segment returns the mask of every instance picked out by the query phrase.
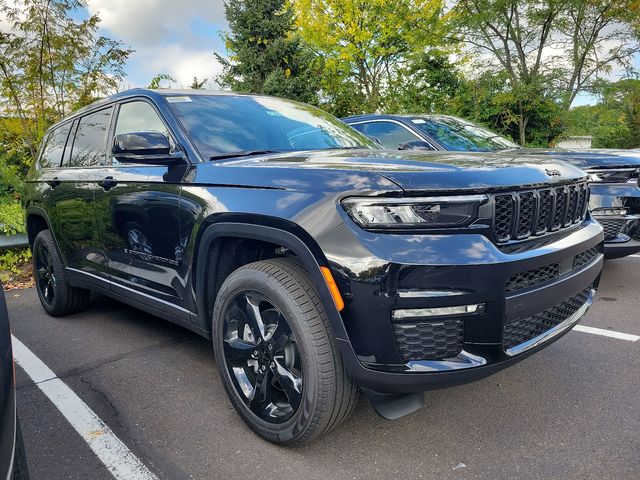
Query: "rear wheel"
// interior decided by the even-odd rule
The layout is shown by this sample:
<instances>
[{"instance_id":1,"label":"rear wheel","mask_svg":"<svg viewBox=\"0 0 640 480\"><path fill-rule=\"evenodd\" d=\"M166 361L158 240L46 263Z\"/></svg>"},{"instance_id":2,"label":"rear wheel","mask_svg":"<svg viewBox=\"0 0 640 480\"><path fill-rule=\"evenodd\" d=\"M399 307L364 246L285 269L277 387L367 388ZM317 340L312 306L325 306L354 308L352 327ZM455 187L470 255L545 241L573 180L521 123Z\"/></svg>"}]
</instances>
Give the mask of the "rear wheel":
<instances>
[{"instance_id":1,"label":"rear wheel","mask_svg":"<svg viewBox=\"0 0 640 480\"><path fill-rule=\"evenodd\" d=\"M349 415L356 403L357 391L345 370L331 333L326 313L304 269L290 260L279 259L256 262L239 268L226 279L219 292L214 309L212 330L217 365L226 390L233 405L245 421L256 433L273 442L283 444L300 444L308 442L338 425Z\"/></svg>"},{"instance_id":2,"label":"rear wheel","mask_svg":"<svg viewBox=\"0 0 640 480\"><path fill-rule=\"evenodd\" d=\"M55 244L52 234L49 230L42 230L36 237L32 248L33 256L33 274L37 291L42 305L46 312L53 316L63 316L83 310L88 306L90 290L72 287L68 284L64 264Z\"/></svg>"}]
</instances>

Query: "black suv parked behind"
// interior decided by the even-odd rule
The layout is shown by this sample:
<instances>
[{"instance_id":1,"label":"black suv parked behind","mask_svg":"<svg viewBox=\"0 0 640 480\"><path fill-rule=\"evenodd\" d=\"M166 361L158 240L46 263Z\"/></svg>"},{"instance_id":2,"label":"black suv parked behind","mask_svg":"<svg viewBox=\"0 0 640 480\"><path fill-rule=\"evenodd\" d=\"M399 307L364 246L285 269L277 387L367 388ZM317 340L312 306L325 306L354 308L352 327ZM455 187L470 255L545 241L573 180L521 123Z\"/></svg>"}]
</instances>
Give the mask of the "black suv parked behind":
<instances>
[{"instance_id":1,"label":"black suv parked behind","mask_svg":"<svg viewBox=\"0 0 640 480\"><path fill-rule=\"evenodd\" d=\"M588 172L591 187L590 208L592 214L603 226L605 234L605 255L609 258L617 258L640 252L640 151L604 149L575 150L559 149L523 148L502 136L458 117L442 115L388 115L372 114L344 118L345 122L362 133L377 138L385 148L402 150L467 151L483 152L496 151L510 151L516 155L550 155L557 159L567 161Z\"/></svg>"},{"instance_id":2,"label":"black suv parked behind","mask_svg":"<svg viewBox=\"0 0 640 480\"><path fill-rule=\"evenodd\" d=\"M220 376L235 409L258 434L277 443L302 443L330 430L346 418L355 405L359 385L381 415L391 419L420 407L425 390L481 379L539 350L571 329L591 304L603 264L602 228L587 212L589 192L586 174L573 166L551 159L502 154L397 153L386 151L328 114L307 105L268 97L205 92L131 90L93 104L52 127L46 135L37 162L30 173L24 198L38 292L44 309L55 317L84 309L93 289L179 324L212 339Z\"/></svg>"}]
</instances>

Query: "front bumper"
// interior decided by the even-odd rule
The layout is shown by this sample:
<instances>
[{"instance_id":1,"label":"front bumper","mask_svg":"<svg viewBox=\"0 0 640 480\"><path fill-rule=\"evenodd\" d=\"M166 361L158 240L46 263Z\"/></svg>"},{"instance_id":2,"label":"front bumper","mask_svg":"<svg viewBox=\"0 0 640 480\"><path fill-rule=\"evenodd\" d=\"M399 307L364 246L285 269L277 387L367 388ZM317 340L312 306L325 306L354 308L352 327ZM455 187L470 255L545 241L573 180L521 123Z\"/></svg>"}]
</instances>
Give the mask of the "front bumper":
<instances>
[{"instance_id":1,"label":"front bumper","mask_svg":"<svg viewBox=\"0 0 640 480\"><path fill-rule=\"evenodd\" d=\"M520 360L546 346L570 330L591 305L603 263L602 230L598 223L589 218L572 230L538 244L529 243L511 253L504 253L482 235L410 235L374 234L346 224L321 238L321 246L331 263L347 304L341 315L349 338L338 338L338 344L350 375L360 386L380 392L409 393L460 384L483 378ZM466 314L403 319L393 319L393 310L433 309L480 304L479 310ZM444 358L432 357L434 352L449 352Z\"/></svg>"},{"instance_id":2,"label":"front bumper","mask_svg":"<svg viewBox=\"0 0 640 480\"><path fill-rule=\"evenodd\" d=\"M605 243L605 258L618 258L640 252L640 190L636 181L628 183L618 184L592 183L591 187L590 208L595 219L601 223L604 229ZM627 214L621 215L602 214L612 210L624 210Z\"/></svg>"}]
</instances>

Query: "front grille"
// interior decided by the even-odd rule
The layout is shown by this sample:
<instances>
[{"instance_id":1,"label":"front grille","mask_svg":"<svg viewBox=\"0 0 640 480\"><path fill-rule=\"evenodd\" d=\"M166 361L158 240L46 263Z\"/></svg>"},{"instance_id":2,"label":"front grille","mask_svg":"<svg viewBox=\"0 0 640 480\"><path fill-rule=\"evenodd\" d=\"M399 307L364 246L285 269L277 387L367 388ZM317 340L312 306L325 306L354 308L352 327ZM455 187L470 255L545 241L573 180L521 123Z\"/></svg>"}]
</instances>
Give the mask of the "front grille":
<instances>
[{"instance_id":1,"label":"front grille","mask_svg":"<svg viewBox=\"0 0 640 480\"><path fill-rule=\"evenodd\" d=\"M596 248L592 248L580 254L579 254L574 257L573 266L574 269L577 269L590 262L598 255L598 251Z\"/></svg>"},{"instance_id":2,"label":"front grille","mask_svg":"<svg viewBox=\"0 0 640 480\"><path fill-rule=\"evenodd\" d=\"M451 319L442 321L409 323L397 323L393 325L398 350L404 361L417 360L429 360L442 359L456 356L463 348L463 321L459 319Z\"/></svg>"},{"instance_id":3,"label":"front grille","mask_svg":"<svg viewBox=\"0 0 640 480\"><path fill-rule=\"evenodd\" d=\"M627 221L628 220L622 219L607 219L600 217L601 218L596 218L603 227L604 231L605 240L611 240L617 238Z\"/></svg>"},{"instance_id":4,"label":"front grille","mask_svg":"<svg viewBox=\"0 0 640 480\"><path fill-rule=\"evenodd\" d=\"M523 272L518 273L512 276L507 280L505 289L507 293L535 286L558 277L573 270L577 269L590 262L599 254L596 248L591 248L575 256L572 263L554 263Z\"/></svg>"},{"instance_id":5,"label":"front grille","mask_svg":"<svg viewBox=\"0 0 640 480\"><path fill-rule=\"evenodd\" d=\"M590 287L559 304L532 316L509 323L504 327L503 342L503 347L505 350L516 346L540 335L563 322L577 312L588 300L591 288Z\"/></svg>"},{"instance_id":6,"label":"front grille","mask_svg":"<svg viewBox=\"0 0 640 480\"><path fill-rule=\"evenodd\" d=\"M507 293L533 286L543 282L557 278L560 274L560 263L555 263L516 274L507 281L506 288Z\"/></svg>"},{"instance_id":7,"label":"front grille","mask_svg":"<svg viewBox=\"0 0 640 480\"><path fill-rule=\"evenodd\" d=\"M587 209L589 190L586 181L557 187L536 189L494 194L494 232L497 242L502 243L512 240L523 240L533 235L538 236L550 231L554 231L569 227L585 219Z\"/></svg>"}]
</instances>

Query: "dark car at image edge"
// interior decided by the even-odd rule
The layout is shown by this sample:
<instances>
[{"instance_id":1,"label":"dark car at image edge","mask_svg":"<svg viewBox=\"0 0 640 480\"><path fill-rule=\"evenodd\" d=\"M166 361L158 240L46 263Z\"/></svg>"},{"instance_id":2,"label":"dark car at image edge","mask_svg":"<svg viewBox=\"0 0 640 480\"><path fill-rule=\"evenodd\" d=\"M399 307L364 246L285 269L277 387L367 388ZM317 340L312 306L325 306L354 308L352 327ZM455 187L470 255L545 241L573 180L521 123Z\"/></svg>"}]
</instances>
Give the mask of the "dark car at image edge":
<instances>
[{"instance_id":1,"label":"dark car at image edge","mask_svg":"<svg viewBox=\"0 0 640 480\"><path fill-rule=\"evenodd\" d=\"M640 150L596 149L524 148L496 133L460 118L447 115L418 115L366 114L344 118L344 122L366 135L374 137L383 144L385 148L406 150L413 149L439 151L511 151L518 155L552 156L556 159L566 161L588 172L591 187L590 208L592 215L603 225L605 237L605 254L607 258L618 258L640 252Z\"/></svg>"},{"instance_id":2,"label":"dark car at image edge","mask_svg":"<svg viewBox=\"0 0 640 480\"><path fill-rule=\"evenodd\" d=\"M272 442L301 445L339 425L354 408L359 386L382 416L395 419L422 406L424 391L481 379L531 355L570 330L591 306L603 264L603 232L588 212L589 188L584 171L550 158L503 153L389 152L328 114L307 105L270 97L211 92L130 90L88 106L53 126L46 134L36 162L27 178L24 202L38 295L45 310L54 317L76 312L88 306L90 290L106 294L211 338L219 373L232 405L254 431Z\"/></svg>"},{"instance_id":3,"label":"dark car at image edge","mask_svg":"<svg viewBox=\"0 0 640 480\"><path fill-rule=\"evenodd\" d=\"M28 480L29 476L22 436L16 413L15 379L9 322L2 285L0 283L0 479L13 480Z\"/></svg>"}]
</instances>

